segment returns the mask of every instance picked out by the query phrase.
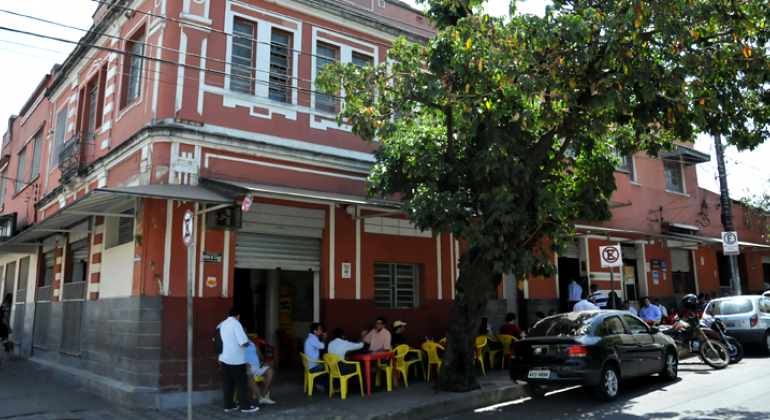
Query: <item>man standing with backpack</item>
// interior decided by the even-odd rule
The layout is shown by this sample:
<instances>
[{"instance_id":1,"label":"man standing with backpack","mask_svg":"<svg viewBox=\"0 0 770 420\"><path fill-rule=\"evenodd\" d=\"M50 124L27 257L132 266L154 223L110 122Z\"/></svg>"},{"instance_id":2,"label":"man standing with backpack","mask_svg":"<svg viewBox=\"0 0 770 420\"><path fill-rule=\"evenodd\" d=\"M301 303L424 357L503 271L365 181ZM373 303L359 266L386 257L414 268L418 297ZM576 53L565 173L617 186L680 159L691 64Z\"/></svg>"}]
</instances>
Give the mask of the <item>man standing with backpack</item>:
<instances>
[{"instance_id":1,"label":"man standing with backpack","mask_svg":"<svg viewBox=\"0 0 770 420\"><path fill-rule=\"evenodd\" d=\"M254 413L260 409L251 405L251 393L248 388L247 381L246 355L245 350L249 343L248 339L239 320L241 316L236 308L232 308L229 313L229 317L218 326L214 338L215 349L219 354L219 363L223 369L223 389L225 412L232 412L238 410L244 413ZM239 408L233 404L233 395L237 388Z\"/></svg>"}]
</instances>

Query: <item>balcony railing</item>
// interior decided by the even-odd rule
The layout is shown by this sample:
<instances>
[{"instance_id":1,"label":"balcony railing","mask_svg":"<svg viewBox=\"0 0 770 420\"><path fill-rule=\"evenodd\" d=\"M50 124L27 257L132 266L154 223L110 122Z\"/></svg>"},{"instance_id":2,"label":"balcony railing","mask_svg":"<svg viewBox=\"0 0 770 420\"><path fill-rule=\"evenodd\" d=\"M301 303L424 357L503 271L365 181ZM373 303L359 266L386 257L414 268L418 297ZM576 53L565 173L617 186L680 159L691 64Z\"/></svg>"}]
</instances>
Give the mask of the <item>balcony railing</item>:
<instances>
[{"instance_id":1,"label":"balcony railing","mask_svg":"<svg viewBox=\"0 0 770 420\"><path fill-rule=\"evenodd\" d=\"M63 180L67 180L75 176L92 162L94 151L94 138L93 133L87 132L76 132L64 145L59 155L59 167L61 171Z\"/></svg>"}]
</instances>

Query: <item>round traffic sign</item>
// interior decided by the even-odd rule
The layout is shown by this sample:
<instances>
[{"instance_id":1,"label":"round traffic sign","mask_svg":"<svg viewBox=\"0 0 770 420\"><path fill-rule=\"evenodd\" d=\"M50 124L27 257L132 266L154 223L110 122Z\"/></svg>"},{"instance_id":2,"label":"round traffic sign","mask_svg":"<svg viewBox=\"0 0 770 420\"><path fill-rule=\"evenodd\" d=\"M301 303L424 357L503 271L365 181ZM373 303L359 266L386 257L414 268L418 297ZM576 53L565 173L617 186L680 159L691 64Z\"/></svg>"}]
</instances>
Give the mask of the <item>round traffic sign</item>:
<instances>
[{"instance_id":1,"label":"round traffic sign","mask_svg":"<svg viewBox=\"0 0 770 420\"><path fill-rule=\"evenodd\" d=\"M193 236L193 212L190 210L186 210L183 221L183 241L185 246L190 246Z\"/></svg>"},{"instance_id":2,"label":"round traffic sign","mask_svg":"<svg viewBox=\"0 0 770 420\"><path fill-rule=\"evenodd\" d=\"M602 257L606 262L611 264L617 262L620 256L619 256L616 248L612 247L608 247L604 249L602 253Z\"/></svg>"},{"instance_id":3,"label":"round traffic sign","mask_svg":"<svg viewBox=\"0 0 770 420\"><path fill-rule=\"evenodd\" d=\"M729 232L724 235L724 241L726 245L735 245L737 241L737 237L733 233Z\"/></svg>"}]
</instances>

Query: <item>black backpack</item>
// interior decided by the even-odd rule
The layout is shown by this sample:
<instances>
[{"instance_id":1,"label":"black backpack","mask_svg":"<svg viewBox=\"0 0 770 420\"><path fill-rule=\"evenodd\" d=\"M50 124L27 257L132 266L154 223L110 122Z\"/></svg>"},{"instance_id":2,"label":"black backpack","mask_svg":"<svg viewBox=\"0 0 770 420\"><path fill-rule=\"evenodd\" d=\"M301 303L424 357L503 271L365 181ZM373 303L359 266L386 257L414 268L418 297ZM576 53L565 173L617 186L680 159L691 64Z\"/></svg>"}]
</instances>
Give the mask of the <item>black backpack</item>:
<instances>
[{"instance_id":1,"label":"black backpack","mask_svg":"<svg viewBox=\"0 0 770 420\"><path fill-rule=\"evenodd\" d=\"M212 340L213 342L214 348L217 354L222 354L223 352L223 342L220 330L218 327L215 332Z\"/></svg>"}]
</instances>

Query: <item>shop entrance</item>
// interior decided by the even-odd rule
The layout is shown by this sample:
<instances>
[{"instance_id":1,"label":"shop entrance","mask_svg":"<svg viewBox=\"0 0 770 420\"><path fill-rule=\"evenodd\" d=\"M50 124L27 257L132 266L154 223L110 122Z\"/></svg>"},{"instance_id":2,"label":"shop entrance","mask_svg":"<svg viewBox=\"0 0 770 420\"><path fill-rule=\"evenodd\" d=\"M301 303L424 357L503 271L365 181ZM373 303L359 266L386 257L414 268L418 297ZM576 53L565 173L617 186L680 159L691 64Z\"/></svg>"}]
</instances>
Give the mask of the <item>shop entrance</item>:
<instances>
[{"instance_id":1,"label":"shop entrance","mask_svg":"<svg viewBox=\"0 0 770 420\"><path fill-rule=\"evenodd\" d=\"M574 258L568 257L560 257L558 260L559 292L560 310L569 312L573 308L568 308L568 302L569 292L568 287L570 283L570 279L574 279L580 284L580 277L579 260L576 255ZM588 291L585 285L581 285L584 289L584 291Z\"/></svg>"}]
</instances>

